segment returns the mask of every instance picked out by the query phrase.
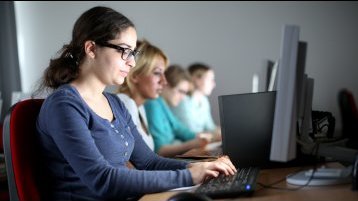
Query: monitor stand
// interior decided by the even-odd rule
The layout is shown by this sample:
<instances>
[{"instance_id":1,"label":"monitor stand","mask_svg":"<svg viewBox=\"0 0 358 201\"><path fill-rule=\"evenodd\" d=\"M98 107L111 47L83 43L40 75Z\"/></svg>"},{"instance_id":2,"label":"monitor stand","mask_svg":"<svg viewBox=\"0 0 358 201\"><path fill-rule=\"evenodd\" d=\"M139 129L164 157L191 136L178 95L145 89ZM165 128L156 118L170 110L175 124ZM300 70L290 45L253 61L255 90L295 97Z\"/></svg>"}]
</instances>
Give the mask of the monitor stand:
<instances>
[{"instance_id":1,"label":"monitor stand","mask_svg":"<svg viewBox=\"0 0 358 201\"><path fill-rule=\"evenodd\" d=\"M352 176L352 172L354 160L358 153L358 150L352 149L345 147L332 145L328 143L329 144L321 144L318 150L318 155L322 157L334 159L342 163L346 163L350 165L348 167L336 168L324 168L312 169L304 171L289 175L286 178L287 183L295 185L307 185L311 186L328 185L332 185L350 183L353 181Z\"/></svg>"},{"instance_id":2,"label":"monitor stand","mask_svg":"<svg viewBox=\"0 0 358 201\"><path fill-rule=\"evenodd\" d=\"M313 169L302 171L288 175L286 178L286 182L289 184L306 186L323 186L330 185L343 184L347 184L352 182L352 166L348 166L350 167L338 168L323 168Z\"/></svg>"}]
</instances>

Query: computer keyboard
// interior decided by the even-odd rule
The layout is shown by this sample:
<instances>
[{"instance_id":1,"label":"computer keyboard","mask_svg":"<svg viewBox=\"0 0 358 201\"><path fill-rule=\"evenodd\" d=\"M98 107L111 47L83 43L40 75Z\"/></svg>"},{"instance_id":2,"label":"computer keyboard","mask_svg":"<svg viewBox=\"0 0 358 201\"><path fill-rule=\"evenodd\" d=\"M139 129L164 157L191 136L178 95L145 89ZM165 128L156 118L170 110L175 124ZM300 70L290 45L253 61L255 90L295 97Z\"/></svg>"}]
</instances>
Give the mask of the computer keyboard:
<instances>
[{"instance_id":1,"label":"computer keyboard","mask_svg":"<svg viewBox=\"0 0 358 201\"><path fill-rule=\"evenodd\" d=\"M238 169L237 174L228 176L222 174L215 178L210 179L199 186L195 191L195 193L202 194L212 198L225 198L229 197L248 196L252 194L255 190L256 186L256 182L258 175L259 171L259 167L249 167L245 168Z\"/></svg>"}]
</instances>

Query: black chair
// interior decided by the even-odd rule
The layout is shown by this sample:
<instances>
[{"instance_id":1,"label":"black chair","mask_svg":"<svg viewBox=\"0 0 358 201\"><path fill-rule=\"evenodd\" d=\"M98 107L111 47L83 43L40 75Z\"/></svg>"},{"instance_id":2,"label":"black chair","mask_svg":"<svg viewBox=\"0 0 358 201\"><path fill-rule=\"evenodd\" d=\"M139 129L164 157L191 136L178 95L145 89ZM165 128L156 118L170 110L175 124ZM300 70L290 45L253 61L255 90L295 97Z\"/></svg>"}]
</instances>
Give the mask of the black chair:
<instances>
[{"instance_id":1,"label":"black chair","mask_svg":"<svg viewBox=\"0 0 358 201\"><path fill-rule=\"evenodd\" d=\"M358 112L353 94L348 90L347 89L343 89L339 91L338 98L339 106L341 115L342 123L342 133L343 137L348 138L347 147L355 149L358 149Z\"/></svg>"}]
</instances>

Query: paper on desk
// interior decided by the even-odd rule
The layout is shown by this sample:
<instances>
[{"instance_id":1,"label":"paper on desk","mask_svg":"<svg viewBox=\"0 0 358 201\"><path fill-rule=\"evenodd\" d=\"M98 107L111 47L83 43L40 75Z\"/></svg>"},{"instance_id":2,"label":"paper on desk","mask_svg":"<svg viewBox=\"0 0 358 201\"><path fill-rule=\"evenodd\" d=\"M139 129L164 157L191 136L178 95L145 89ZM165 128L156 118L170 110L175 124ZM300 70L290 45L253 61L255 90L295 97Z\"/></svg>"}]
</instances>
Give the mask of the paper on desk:
<instances>
[{"instance_id":1,"label":"paper on desk","mask_svg":"<svg viewBox=\"0 0 358 201\"><path fill-rule=\"evenodd\" d=\"M169 190L170 192L185 191L191 192L195 190L197 188L199 188L197 187L201 185L199 184L197 184L197 185L185 187L182 187Z\"/></svg>"}]
</instances>

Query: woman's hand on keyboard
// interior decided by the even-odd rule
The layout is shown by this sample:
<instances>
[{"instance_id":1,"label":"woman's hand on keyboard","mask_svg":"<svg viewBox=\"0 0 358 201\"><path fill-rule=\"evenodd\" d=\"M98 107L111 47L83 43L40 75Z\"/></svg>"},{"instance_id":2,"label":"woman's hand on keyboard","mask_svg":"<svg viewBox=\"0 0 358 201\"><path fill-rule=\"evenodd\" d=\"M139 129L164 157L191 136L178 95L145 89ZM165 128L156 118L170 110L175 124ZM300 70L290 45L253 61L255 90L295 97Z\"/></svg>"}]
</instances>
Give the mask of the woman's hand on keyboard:
<instances>
[{"instance_id":1,"label":"woman's hand on keyboard","mask_svg":"<svg viewBox=\"0 0 358 201\"><path fill-rule=\"evenodd\" d=\"M198 162L189 164L188 168L191 173L192 177L193 183L196 184L202 183L205 179L216 177L220 174L230 175L234 175L237 171L235 167L227 156L223 156L214 161L208 162Z\"/></svg>"}]
</instances>

